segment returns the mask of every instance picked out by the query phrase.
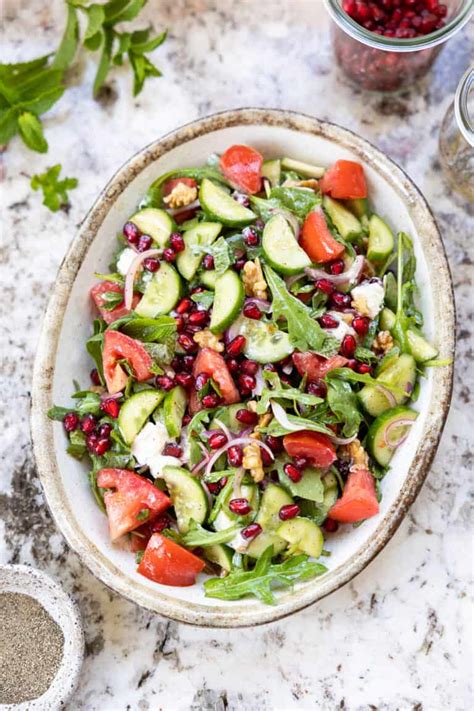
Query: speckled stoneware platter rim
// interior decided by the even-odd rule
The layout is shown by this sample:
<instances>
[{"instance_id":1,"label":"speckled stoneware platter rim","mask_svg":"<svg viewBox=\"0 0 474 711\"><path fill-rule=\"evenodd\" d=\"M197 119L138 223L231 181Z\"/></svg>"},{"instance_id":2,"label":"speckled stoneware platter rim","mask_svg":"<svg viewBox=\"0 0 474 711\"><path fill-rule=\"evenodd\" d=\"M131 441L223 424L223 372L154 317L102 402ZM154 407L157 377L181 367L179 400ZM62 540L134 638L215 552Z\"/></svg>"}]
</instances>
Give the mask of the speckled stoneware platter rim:
<instances>
[{"instance_id":1,"label":"speckled stoneware platter rim","mask_svg":"<svg viewBox=\"0 0 474 711\"><path fill-rule=\"evenodd\" d=\"M210 133L229 127L254 126L282 127L301 133L319 136L355 153L363 163L368 163L402 198L419 235L423 233L423 250L431 271L436 275L436 304L445 316L437 327L444 357L454 357L455 314L452 281L442 241L434 219L423 196L407 175L387 156L368 142L347 129L300 113L275 109L246 108L219 113L192 122L164 136L143 149L122 166L99 196L81 226L60 268L44 319L35 362L32 391L32 436L39 474L52 515L69 544L80 556L89 569L106 585L141 606L181 622L212 627L245 627L277 620L306 607L333 592L352 579L380 552L394 534L425 480L435 453L449 408L452 388L453 365L439 370L433 384L430 405L432 415L426 422L409 471L397 496L388 511L381 519L371 539L341 565L323 576L313 587L309 585L282 593L276 606L246 605L244 600L238 605L218 609L210 600L208 605L174 598L170 588L170 594L155 591L135 581L131 582L73 524L73 516L62 484L54 449L53 424L45 415L52 403L52 390L55 360L62 323L70 292L81 264L101 224L126 186L149 165L177 146Z\"/></svg>"},{"instance_id":2,"label":"speckled stoneware platter rim","mask_svg":"<svg viewBox=\"0 0 474 711\"><path fill-rule=\"evenodd\" d=\"M56 581L44 572L26 565L8 565L0 565L0 593L13 592L29 595L40 603L53 618L62 630L64 637L64 652L58 671L47 691L36 699L17 704L0 704L0 710L31 711L54 711L63 708L77 687L84 656L84 637L81 618L77 605Z\"/></svg>"}]
</instances>

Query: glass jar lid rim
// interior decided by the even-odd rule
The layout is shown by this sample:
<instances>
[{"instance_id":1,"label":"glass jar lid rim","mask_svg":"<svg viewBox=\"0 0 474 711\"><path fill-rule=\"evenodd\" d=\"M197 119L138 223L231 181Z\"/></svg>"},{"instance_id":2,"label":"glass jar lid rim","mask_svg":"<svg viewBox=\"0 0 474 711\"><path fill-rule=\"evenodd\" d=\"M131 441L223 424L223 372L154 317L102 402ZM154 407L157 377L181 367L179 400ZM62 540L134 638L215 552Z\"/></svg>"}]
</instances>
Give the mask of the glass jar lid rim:
<instances>
[{"instance_id":1,"label":"glass jar lid rim","mask_svg":"<svg viewBox=\"0 0 474 711\"><path fill-rule=\"evenodd\" d=\"M454 101L454 111L457 124L462 135L469 144L474 147L474 117L471 113L471 109L469 105L469 98L472 102L471 92L474 92L474 68L468 68L462 77L458 85Z\"/></svg>"}]
</instances>

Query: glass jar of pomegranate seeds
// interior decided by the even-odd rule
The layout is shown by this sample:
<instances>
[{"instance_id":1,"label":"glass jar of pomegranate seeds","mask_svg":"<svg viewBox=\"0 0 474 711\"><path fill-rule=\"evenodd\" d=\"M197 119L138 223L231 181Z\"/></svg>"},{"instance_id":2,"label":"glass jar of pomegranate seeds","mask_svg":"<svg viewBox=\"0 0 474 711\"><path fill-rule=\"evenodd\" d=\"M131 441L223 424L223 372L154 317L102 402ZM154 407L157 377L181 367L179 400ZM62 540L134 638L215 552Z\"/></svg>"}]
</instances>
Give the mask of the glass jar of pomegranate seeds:
<instances>
[{"instance_id":1,"label":"glass jar of pomegranate seeds","mask_svg":"<svg viewBox=\"0 0 474 711\"><path fill-rule=\"evenodd\" d=\"M427 73L445 42L465 25L474 12L473 0L325 0L326 7L333 20L331 30L336 59L347 76L360 88L373 91L391 92L408 88L418 79Z\"/></svg>"},{"instance_id":2,"label":"glass jar of pomegranate seeds","mask_svg":"<svg viewBox=\"0 0 474 711\"><path fill-rule=\"evenodd\" d=\"M440 159L448 179L452 187L460 192L471 201L474 202L474 69L469 69L462 78L458 86L453 104L448 109L443 120L440 131L439 141Z\"/></svg>"}]
</instances>

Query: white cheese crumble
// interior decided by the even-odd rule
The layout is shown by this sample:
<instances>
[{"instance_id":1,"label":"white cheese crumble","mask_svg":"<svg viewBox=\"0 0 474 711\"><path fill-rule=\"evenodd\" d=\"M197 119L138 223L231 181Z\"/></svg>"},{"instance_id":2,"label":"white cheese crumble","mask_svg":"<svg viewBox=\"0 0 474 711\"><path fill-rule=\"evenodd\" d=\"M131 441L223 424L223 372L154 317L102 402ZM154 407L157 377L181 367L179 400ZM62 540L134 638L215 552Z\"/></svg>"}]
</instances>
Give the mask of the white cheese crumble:
<instances>
[{"instance_id":1,"label":"white cheese crumble","mask_svg":"<svg viewBox=\"0 0 474 711\"><path fill-rule=\"evenodd\" d=\"M245 538L241 535L242 527L235 532L234 537L225 544L238 552L244 553L249 546L250 540ZM217 515L213 523L213 526L216 531L220 531L225 530L233 526L235 522L225 513L227 512L221 510Z\"/></svg>"},{"instance_id":2,"label":"white cheese crumble","mask_svg":"<svg viewBox=\"0 0 474 711\"><path fill-rule=\"evenodd\" d=\"M116 266L117 270L121 275L125 276L130 268L131 264L137 255L136 252L129 248L125 248L121 253Z\"/></svg>"},{"instance_id":3,"label":"white cheese crumble","mask_svg":"<svg viewBox=\"0 0 474 711\"><path fill-rule=\"evenodd\" d=\"M380 282L366 282L352 289L351 293L353 301L352 305L361 315L366 316L372 319L376 318L383 306L384 298L384 288Z\"/></svg>"},{"instance_id":4,"label":"white cheese crumble","mask_svg":"<svg viewBox=\"0 0 474 711\"><path fill-rule=\"evenodd\" d=\"M181 462L178 458L171 456L163 455L162 452L165 444L171 440L163 423L154 424L149 421L137 436L132 444L131 451L139 464L148 466L151 472L154 477L159 477L164 466L180 466Z\"/></svg>"},{"instance_id":5,"label":"white cheese crumble","mask_svg":"<svg viewBox=\"0 0 474 711\"><path fill-rule=\"evenodd\" d=\"M338 340L341 343L343 339L346 335L354 335L355 337L356 333L352 327L346 323L342 317L340 312L334 311L328 311L327 313L337 321L338 321L338 325L336 328L324 329L328 335L332 336Z\"/></svg>"}]
</instances>

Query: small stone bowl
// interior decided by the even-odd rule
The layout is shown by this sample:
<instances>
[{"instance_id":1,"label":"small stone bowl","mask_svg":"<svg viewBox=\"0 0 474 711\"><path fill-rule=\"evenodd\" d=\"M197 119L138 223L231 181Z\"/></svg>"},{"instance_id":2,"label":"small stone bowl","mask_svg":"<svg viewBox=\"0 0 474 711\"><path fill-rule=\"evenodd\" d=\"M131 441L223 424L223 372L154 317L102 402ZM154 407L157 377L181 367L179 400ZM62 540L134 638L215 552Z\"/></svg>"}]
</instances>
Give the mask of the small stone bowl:
<instances>
[{"instance_id":1,"label":"small stone bowl","mask_svg":"<svg viewBox=\"0 0 474 711\"><path fill-rule=\"evenodd\" d=\"M62 630L64 637L64 648L62 660L56 675L47 691L36 699L19 704L0 704L0 710L31 711L54 711L63 708L77 686L84 655L84 638L81 618L77 606L57 582L43 572L26 565L0 565L0 593L14 592L28 595L38 601Z\"/></svg>"}]
</instances>

